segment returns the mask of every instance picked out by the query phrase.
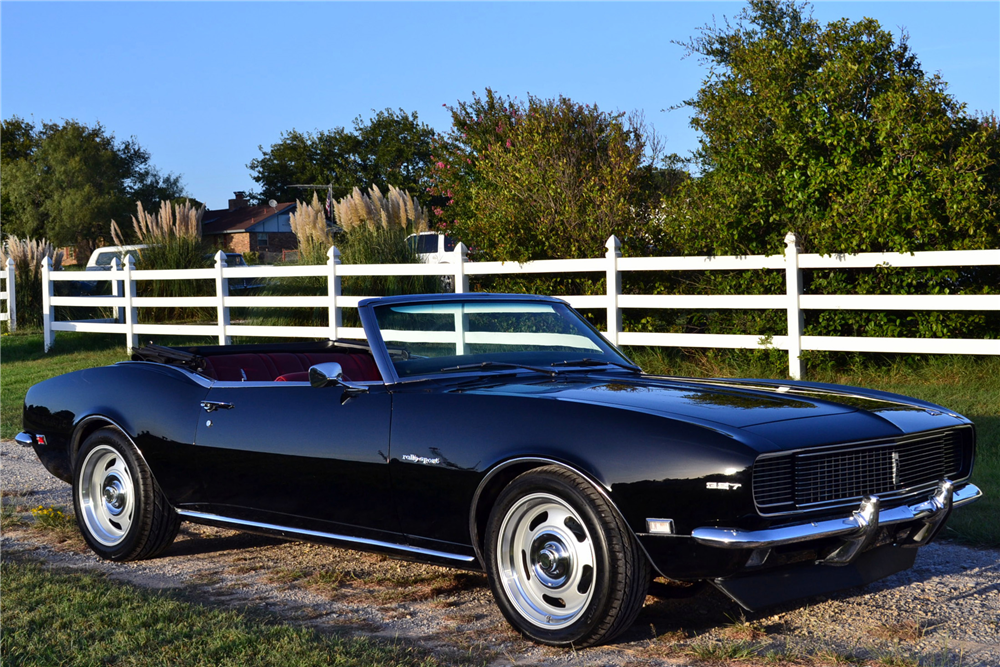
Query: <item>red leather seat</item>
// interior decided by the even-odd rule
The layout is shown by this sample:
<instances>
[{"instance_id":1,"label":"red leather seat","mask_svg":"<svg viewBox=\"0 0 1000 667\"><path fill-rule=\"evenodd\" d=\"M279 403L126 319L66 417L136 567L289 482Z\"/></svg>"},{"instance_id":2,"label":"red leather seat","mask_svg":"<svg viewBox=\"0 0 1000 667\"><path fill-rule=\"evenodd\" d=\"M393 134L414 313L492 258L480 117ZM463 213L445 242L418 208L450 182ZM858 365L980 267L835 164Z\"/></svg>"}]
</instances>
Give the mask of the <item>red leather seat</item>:
<instances>
[{"instance_id":1,"label":"red leather seat","mask_svg":"<svg viewBox=\"0 0 1000 667\"><path fill-rule=\"evenodd\" d=\"M248 381L271 381L276 377L266 365L262 359L262 355L254 354L235 354L233 355L221 355L206 357L206 373L217 380L224 381L240 381L244 379Z\"/></svg>"},{"instance_id":2,"label":"red leather seat","mask_svg":"<svg viewBox=\"0 0 1000 667\"><path fill-rule=\"evenodd\" d=\"M305 382L309 381L309 374L307 370L302 372L289 373L275 378L275 382Z\"/></svg>"},{"instance_id":3,"label":"red leather seat","mask_svg":"<svg viewBox=\"0 0 1000 667\"><path fill-rule=\"evenodd\" d=\"M308 370L310 366L321 363L334 362L341 364L345 380L354 381L377 381L381 378L374 360L369 354L361 353L318 352L314 353L282 353L244 353L229 355L215 355L206 357L206 374L220 381L308 381Z\"/></svg>"}]
</instances>

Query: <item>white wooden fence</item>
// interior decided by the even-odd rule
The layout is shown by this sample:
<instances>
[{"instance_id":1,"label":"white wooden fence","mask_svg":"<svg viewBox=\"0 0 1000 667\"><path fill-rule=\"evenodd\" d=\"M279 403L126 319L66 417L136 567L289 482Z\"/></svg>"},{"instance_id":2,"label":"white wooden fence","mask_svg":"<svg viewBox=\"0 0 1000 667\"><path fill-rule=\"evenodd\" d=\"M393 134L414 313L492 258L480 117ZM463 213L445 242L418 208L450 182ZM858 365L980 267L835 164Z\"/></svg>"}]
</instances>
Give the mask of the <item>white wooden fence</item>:
<instances>
[{"instance_id":1,"label":"white wooden fence","mask_svg":"<svg viewBox=\"0 0 1000 667\"><path fill-rule=\"evenodd\" d=\"M802 269L850 269L883 267L961 267L1000 266L1000 250L941 251L909 254L879 253L825 256L801 253L796 235L788 233L784 256L622 257L618 238L610 237L604 258L535 261L530 263L468 262L466 246L459 244L449 264L342 265L337 247L329 249L327 265L277 267L273 266L226 267L224 253L217 253L215 268L183 270L135 270L132 257L100 277L113 282L112 296L54 297L54 282L80 280L80 273L53 272L48 259L43 266L43 318L46 351L53 346L57 330L124 333L129 349L137 345L141 334L202 335L216 337L219 344L229 344L232 336L255 337L364 338L363 329L342 326L342 308L356 308L361 298L341 294L342 276L452 276L455 292L468 292L470 275L606 273L606 295L560 295L577 309L607 309L607 337L617 345L754 349L769 346L788 351L790 377L801 378L801 350L1000 355L1000 339L958 339L803 336L804 310L1000 311L1000 295L820 295L802 294ZM787 312L787 334L764 339L759 333L736 335L629 332L622 330L622 310L627 309L775 309ZM763 270L785 271L787 292L782 295L622 295L623 272L734 270ZM328 288L326 296L230 296L228 280L291 277L298 276L326 277ZM230 322L230 309L235 307L328 308L329 318L326 326L255 326ZM137 297L136 285L141 280L215 280L215 295L203 297ZM214 307L218 316L213 324L146 324L137 322L137 309L159 307ZM53 315L56 306L117 308L118 316L107 320L57 321Z\"/></svg>"},{"instance_id":2,"label":"white wooden fence","mask_svg":"<svg viewBox=\"0 0 1000 667\"><path fill-rule=\"evenodd\" d=\"M7 321L10 332L16 331L16 294L15 265L12 258L8 258L5 266L0 273L0 280L5 282L5 288L0 293L0 303L6 304L6 309L0 312L0 322Z\"/></svg>"}]
</instances>

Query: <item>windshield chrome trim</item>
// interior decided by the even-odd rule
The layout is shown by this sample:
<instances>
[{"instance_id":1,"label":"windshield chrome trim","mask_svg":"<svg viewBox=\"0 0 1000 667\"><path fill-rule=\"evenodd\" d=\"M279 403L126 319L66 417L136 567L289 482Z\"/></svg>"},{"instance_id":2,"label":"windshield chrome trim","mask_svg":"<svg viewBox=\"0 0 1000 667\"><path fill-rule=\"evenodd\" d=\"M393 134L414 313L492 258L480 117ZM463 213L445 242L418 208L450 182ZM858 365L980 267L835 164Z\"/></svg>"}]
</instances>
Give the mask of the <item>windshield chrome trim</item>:
<instances>
[{"instance_id":1,"label":"windshield chrome trim","mask_svg":"<svg viewBox=\"0 0 1000 667\"><path fill-rule=\"evenodd\" d=\"M250 528L256 528L269 531L291 533L297 535L326 539L386 549L397 550L416 554L466 563L475 562L475 557L456 554L377 540L291 527L274 524L232 518L220 515L189 510L177 510L177 514L187 519L217 522Z\"/></svg>"},{"instance_id":2,"label":"windshield chrome trim","mask_svg":"<svg viewBox=\"0 0 1000 667\"><path fill-rule=\"evenodd\" d=\"M616 364L606 364L616 370L646 375L643 370L609 340L566 301L556 297L540 295L485 293L456 293L375 297L361 300L358 305L359 316L373 357L386 385L396 385L455 377L482 376L486 374L507 373L517 369L472 370L468 373L461 372L433 373L402 378L397 374L386 344L382 336L374 311L375 306L400 304L466 301L496 302L509 301L538 301L563 305L579 318L580 323L595 335L627 364L634 366L635 371ZM586 371L606 372L610 369L594 367L576 367ZM558 371L564 368L576 369L572 366L552 368L555 373L552 377L558 377ZM546 372L540 370L535 373Z\"/></svg>"},{"instance_id":3,"label":"windshield chrome trim","mask_svg":"<svg viewBox=\"0 0 1000 667\"><path fill-rule=\"evenodd\" d=\"M379 328L374 312L373 305L380 302L379 300L369 300L365 299L359 304L358 311L371 353L378 369L386 385L393 385L399 383L400 379L396 372L386 345Z\"/></svg>"}]
</instances>

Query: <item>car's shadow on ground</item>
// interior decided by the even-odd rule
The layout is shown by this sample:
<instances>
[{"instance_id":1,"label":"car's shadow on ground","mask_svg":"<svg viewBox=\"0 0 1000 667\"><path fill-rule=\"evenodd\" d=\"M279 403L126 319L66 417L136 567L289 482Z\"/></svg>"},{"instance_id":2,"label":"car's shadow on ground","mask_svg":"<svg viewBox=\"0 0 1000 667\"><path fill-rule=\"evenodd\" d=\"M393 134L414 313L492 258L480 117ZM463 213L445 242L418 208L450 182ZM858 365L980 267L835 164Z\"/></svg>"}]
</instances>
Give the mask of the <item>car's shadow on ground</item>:
<instances>
[{"instance_id":1,"label":"car's shadow on ground","mask_svg":"<svg viewBox=\"0 0 1000 667\"><path fill-rule=\"evenodd\" d=\"M171 546L163 552L162 557L178 557L204 555L223 552L263 547L276 546L290 541L282 538L243 532L237 532L225 535L203 535L187 531L182 527L182 532Z\"/></svg>"}]
</instances>

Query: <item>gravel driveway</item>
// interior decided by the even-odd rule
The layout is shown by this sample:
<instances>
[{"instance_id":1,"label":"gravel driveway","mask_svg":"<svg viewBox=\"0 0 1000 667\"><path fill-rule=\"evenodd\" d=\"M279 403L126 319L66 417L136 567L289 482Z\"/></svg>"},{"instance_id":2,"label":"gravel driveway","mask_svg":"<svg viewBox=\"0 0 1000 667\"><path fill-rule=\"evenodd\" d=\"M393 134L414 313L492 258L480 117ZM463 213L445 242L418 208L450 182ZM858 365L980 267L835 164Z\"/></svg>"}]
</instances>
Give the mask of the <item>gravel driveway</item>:
<instances>
[{"instance_id":1,"label":"gravel driveway","mask_svg":"<svg viewBox=\"0 0 1000 667\"><path fill-rule=\"evenodd\" d=\"M429 648L445 663L639 666L693 664L714 660L746 642L761 658L733 664L833 664L853 660L885 665L1000 666L1000 552L939 543L921 549L914 568L867 587L743 617L742 610L711 587L658 586L661 597L650 597L632 629L608 646L574 652L541 647L525 641L508 627L496 608L483 575L397 561L384 557L183 523L178 540L159 558L138 563L112 564L97 559L78 537L67 538L27 527L4 529L0 546L5 554L22 553L60 567L98 569L118 579L153 588L185 587L224 606L253 604L273 611L291 622L307 624L319 629L404 639ZM31 451L6 440L0 444L0 484L4 503L17 505L22 512L39 505L72 508L69 486L46 473Z\"/></svg>"}]
</instances>

